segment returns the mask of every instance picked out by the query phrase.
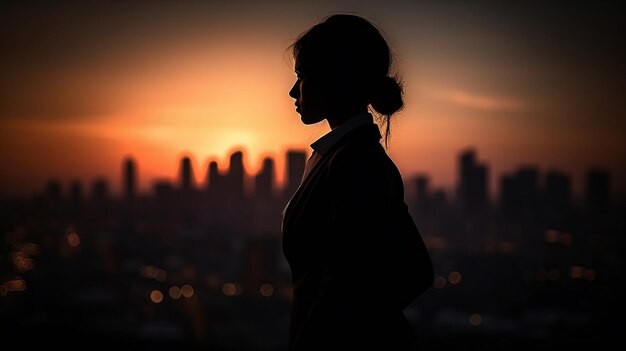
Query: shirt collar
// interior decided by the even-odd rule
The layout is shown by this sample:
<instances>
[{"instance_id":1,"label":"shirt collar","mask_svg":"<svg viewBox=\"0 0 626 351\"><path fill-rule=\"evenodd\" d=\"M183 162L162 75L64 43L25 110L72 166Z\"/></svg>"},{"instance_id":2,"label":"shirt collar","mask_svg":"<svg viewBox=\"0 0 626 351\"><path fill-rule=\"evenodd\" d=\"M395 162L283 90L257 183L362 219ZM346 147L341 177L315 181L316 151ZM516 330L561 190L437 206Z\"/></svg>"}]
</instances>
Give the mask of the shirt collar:
<instances>
[{"instance_id":1,"label":"shirt collar","mask_svg":"<svg viewBox=\"0 0 626 351\"><path fill-rule=\"evenodd\" d=\"M363 113L359 113L352 116L339 126L325 134L310 145L313 150L322 156L326 153L340 140L350 132L360 126L374 123L372 114L365 112Z\"/></svg>"}]
</instances>

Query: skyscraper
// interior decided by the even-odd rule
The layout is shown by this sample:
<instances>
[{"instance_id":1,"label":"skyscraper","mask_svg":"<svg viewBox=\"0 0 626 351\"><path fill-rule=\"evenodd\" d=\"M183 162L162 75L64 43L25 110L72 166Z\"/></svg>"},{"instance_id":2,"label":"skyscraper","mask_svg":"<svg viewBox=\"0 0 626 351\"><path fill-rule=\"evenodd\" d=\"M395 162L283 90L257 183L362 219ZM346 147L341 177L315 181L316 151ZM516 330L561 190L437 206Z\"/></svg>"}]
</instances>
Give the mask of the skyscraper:
<instances>
[{"instance_id":1,"label":"skyscraper","mask_svg":"<svg viewBox=\"0 0 626 351\"><path fill-rule=\"evenodd\" d=\"M552 215L561 215L571 206L571 181L569 176L559 171L552 170L548 172L546 176L544 193L545 199L545 209Z\"/></svg>"},{"instance_id":2,"label":"skyscraper","mask_svg":"<svg viewBox=\"0 0 626 351\"><path fill-rule=\"evenodd\" d=\"M611 205L610 186L610 179L609 172L603 169L599 169L595 168L588 171L586 179L585 200L587 208L591 211L597 213L607 211Z\"/></svg>"},{"instance_id":3,"label":"skyscraper","mask_svg":"<svg viewBox=\"0 0 626 351\"><path fill-rule=\"evenodd\" d=\"M62 191L62 186L60 181L56 179L49 179L46 184L46 197L47 199L55 202L59 202L61 201L63 196Z\"/></svg>"},{"instance_id":4,"label":"skyscraper","mask_svg":"<svg viewBox=\"0 0 626 351\"><path fill-rule=\"evenodd\" d=\"M74 204L79 203L81 202L83 197L82 190L82 184L77 180L73 180L70 184L70 202Z\"/></svg>"},{"instance_id":5,"label":"skyscraper","mask_svg":"<svg viewBox=\"0 0 626 351\"><path fill-rule=\"evenodd\" d=\"M306 161L306 153L302 151L288 150L286 156L286 163L285 167L286 171L284 194L285 198L290 198L294 194L298 187L301 181L304 172Z\"/></svg>"},{"instance_id":6,"label":"skyscraper","mask_svg":"<svg viewBox=\"0 0 626 351\"><path fill-rule=\"evenodd\" d=\"M263 160L263 164L261 169L259 173L255 176L255 196L262 198L268 198L273 195L274 179L274 162L272 158L267 157Z\"/></svg>"},{"instance_id":7,"label":"skyscraper","mask_svg":"<svg viewBox=\"0 0 626 351\"><path fill-rule=\"evenodd\" d=\"M486 209L488 202L488 171L485 165L477 163L475 157L475 150L469 149L460 154L459 159L459 180L457 192L459 202L463 209L468 210L475 210Z\"/></svg>"},{"instance_id":8,"label":"skyscraper","mask_svg":"<svg viewBox=\"0 0 626 351\"><path fill-rule=\"evenodd\" d=\"M192 169L191 162L190 158L186 156L181 160L180 175L180 185L182 190L192 190L194 185L193 182L193 174Z\"/></svg>"},{"instance_id":9,"label":"skyscraper","mask_svg":"<svg viewBox=\"0 0 626 351\"><path fill-rule=\"evenodd\" d=\"M137 186L137 174L136 169L135 162L132 158L128 157L124 162L123 170L123 174L124 192L126 199L131 199L136 196Z\"/></svg>"},{"instance_id":10,"label":"skyscraper","mask_svg":"<svg viewBox=\"0 0 626 351\"><path fill-rule=\"evenodd\" d=\"M211 161L208 167L206 182L209 193L215 194L220 187L220 176L218 167L218 163L215 161Z\"/></svg>"},{"instance_id":11,"label":"skyscraper","mask_svg":"<svg viewBox=\"0 0 626 351\"><path fill-rule=\"evenodd\" d=\"M502 208L506 216L510 218L529 218L528 216L533 214L537 211L539 203L539 190L538 181L539 173L538 168L527 166L519 168L513 175L505 175L501 180L500 199Z\"/></svg>"},{"instance_id":12,"label":"skyscraper","mask_svg":"<svg viewBox=\"0 0 626 351\"><path fill-rule=\"evenodd\" d=\"M229 195L235 198L239 198L243 197L244 193L244 182L245 172L243 162L243 151L236 151L231 154L230 159L228 177L228 191Z\"/></svg>"},{"instance_id":13,"label":"skyscraper","mask_svg":"<svg viewBox=\"0 0 626 351\"><path fill-rule=\"evenodd\" d=\"M108 183L105 178L101 177L95 179L92 186L92 199L99 203L104 203L108 201L109 195L109 187Z\"/></svg>"}]
</instances>

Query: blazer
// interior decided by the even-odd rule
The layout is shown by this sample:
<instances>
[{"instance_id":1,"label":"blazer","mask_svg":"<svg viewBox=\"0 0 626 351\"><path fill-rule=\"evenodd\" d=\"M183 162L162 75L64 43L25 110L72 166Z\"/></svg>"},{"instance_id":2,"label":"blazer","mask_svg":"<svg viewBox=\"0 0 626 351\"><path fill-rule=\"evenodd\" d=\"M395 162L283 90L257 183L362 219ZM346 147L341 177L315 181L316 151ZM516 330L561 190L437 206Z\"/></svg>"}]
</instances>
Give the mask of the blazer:
<instances>
[{"instance_id":1,"label":"blazer","mask_svg":"<svg viewBox=\"0 0 626 351\"><path fill-rule=\"evenodd\" d=\"M377 124L368 124L356 128L341 139L319 160L287 205L283 214L282 233L283 252L291 268L293 284L290 326L290 350L321 350L370 348L389 350L409 349L409 345L415 342L416 334L402 311L433 284L433 269L429 254L405 203L403 183L400 173L380 143L381 136Z\"/></svg>"}]
</instances>

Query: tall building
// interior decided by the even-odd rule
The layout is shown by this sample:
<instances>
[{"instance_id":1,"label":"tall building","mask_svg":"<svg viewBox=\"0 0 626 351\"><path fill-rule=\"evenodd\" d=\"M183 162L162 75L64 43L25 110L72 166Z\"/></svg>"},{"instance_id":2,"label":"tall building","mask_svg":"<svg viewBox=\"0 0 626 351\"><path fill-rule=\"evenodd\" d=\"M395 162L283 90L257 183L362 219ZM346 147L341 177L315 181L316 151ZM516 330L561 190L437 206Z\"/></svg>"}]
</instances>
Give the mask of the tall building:
<instances>
[{"instance_id":1,"label":"tall building","mask_svg":"<svg viewBox=\"0 0 626 351\"><path fill-rule=\"evenodd\" d=\"M131 199L136 196L137 188L137 174L135 162L132 158L129 157L124 161L123 172L124 194L127 199Z\"/></svg>"},{"instance_id":2,"label":"tall building","mask_svg":"<svg viewBox=\"0 0 626 351\"><path fill-rule=\"evenodd\" d=\"M218 167L218 163L215 161L211 161L209 165L206 178L207 190L211 193L216 193L220 186L220 176Z\"/></svg>"},{"instance_id":3,"label":"tall building","mask_svg":"<svg viewBox=\"0 0 626 351\"><path fill-rule=\"evenodd\" d=\"M228 177L228 191L229 195L235 198L239 198L243 197L244 193L244 185L245 171L243 163L243 151L236 151L231 154L230 159Z\"/></svg>"},{"instance_id":4,"label":"tall building","mask_svg":"<svg viewBox=\"0 0 626 351\"><path fill-rule=\"evenodd\" d=\"M182 190L192 190L194 185L193 182L193 174L190 157L185 157L181 160L180 175L180 186Z\"/></svg>"},{"instance_id":5,"label":"tall building","mask_svg":"<svg viewBox=\"0 0 626 351\"><path fill-rule=\"evenodd\" d=\"M73 180L70 185L70 202L75 204L81 202L83 197L82 184L77 180Z\"/></svg>"},{"instance_id":6,"label":"tall building","mask_svg":"<svg viewBox=\"0 0 626 351\"><path fill-rule=\"evenodd\" d=\"M516 174L517 184L519 188L520 199L519 200L523 208L527 211L537 209L539 198L539 170L534 167L528 166L519 168Z\"/></svg>"},{"instance_id":7,"label":"tall building","mask_svg":"<svg viewBox=\"0 0 626 351\"><path fill-rule=\"evenodd\" d=\"M478 164L475 157L475 151L470 149L461 153L459 157L459 180L457 192L459 202L462 208L468 210L476 210L485 209L488 204L488 171L486 166L482 164Z\"/></svg>"},{"instance_id":8,"label":"tall building","mask_svg":"<svg viewBox=\"0 0 626 351\"><path fill-rule=\"evenodd\" d=\"M571 180L569 176L559 171L552 170L546 174L545 183L544 194L545 208L550 214L555 215L563 214L571 205Z\"/></svg>"},{"instance_id":9,"label":"tall building","mask_svg":"<svg viewBox=\"0 0 626 351\"><path fill-rule=\"evenodd\" d=\"M99 203L103 203L107 201L109 197L109 186L105 178L98 178L93 182L92 189L92 199Z\"/></svg>"},{"instance_id":10,"label":"tall building","mask_svg":"<svg viewBox=\"0 0 626 351\"><path fill-rule=\"evenodd\" d=\"M300 184L304 172L306 161L306 154L304 151L288 150L286 156L286 162L285 166L286 174L285 180L284 195L288 198L292 196L295 192Z\"/></svg>"},{"instance_id":11,"label":"tall building","mask_svg":"<svg viewBox=\"0 0 626 351\"><path fill-rule=\"evenodd\" d=\"M500 198L500 205L505 214L510 217L526 217L534 212L538 209L539 201L538 169L531 167L521 167L512 175L506 175L501 179Z\"/></svg>"},{"instance_id":12,"label":"tall building","mask_svg":"<svg viewBox=\"0 0 626 351\"><path fill-rule=\"evenodd\" d=\"M267 157L263 161L262 167L258 174L256 175L255 180L255 196L262 198L268 198L272 196L274 191L274 176L275 172L274 168L274 162L272 158Z\"/></svg>"},{"instance_id":13,"label":"tall building","mask_svg":"<svg viewBox=\"0 0 626 351\"><path fill-rule=\"evenodd\" d=\"M59 202L61 201L63 196L62 191L62 187L61 182L55 179L51 179L47 181L46 186L46 197L47 199L55 202Z\"/></svg>"},{"instance_id":14,"label":"tall building","mask_svg":"<svg viewBox=\"0 0 626 351\"><path fill-rule=\"evenodd\" d=\"M586 178L585 197L585 202L588 209L593 212L603 212L608 210L611 204L610 187L610 176L608 171L603 169L590 169L587 174Z\"/></svg>"}]
</instances>

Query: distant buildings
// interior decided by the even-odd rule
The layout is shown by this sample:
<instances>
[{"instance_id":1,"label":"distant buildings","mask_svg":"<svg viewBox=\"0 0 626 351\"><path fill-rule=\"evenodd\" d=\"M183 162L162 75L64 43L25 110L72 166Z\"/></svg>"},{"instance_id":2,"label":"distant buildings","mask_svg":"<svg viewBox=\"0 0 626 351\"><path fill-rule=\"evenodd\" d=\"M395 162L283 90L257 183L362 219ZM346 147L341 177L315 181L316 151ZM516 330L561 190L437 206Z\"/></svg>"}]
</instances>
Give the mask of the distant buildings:
<instances>
[{"instance_id":1,"label":"distant buildings","mask_svg":"<svg viewBox=\"0 0 626 351\"><path fill-rule=\"evenodd\" d=\"M251 346L272 338L266 332L273 330L284 336L288 314L287 303L292 295L291 275L281 251L280 222L281 211L300 184L307 153L290 149L285 156L285 182L281 190L277 185L274 159L266 156L258 173L250 175L245 171L242 151L232 152L227 169L221 171L217 162L210 162L203 181L196 185L191 158L182 157L175 180L155 179L148 194L139 191L137 162L129 157L121 162L122 197L112 196L107 179L98 178L85 188L75 179L66 189L60 181L51 179L32 202L7 206L9 224L3 238L6 242L0 263L0 298L25 296L0 305L0 312L11 313L7 326L21 328L26 336L46 331L68 330L75 338L77 330L107 337L111 332L110 325L131 335L159 320L181 328L179 338L202 335L210 343L224 335L233 336L232 342L239 346L243 327L253 334ZM467 149L458 154L458 183L453 194L435 187L428 174L420 174L408 180L407 202L432 257L436 276L433 288L421 297L420 310L409 308L420 324L440 329L448 339L455 324L464 336L471 329L490 340L509 339L511 330L534 331L532 342L581 334L586 338L591 324L594 335L615 327L615 321L606 319L605 306L617 305L622 297L624 205L612 199L610 173L602 169L588 169L582 203L574 200L571 176L559 170L540 171L539 167L522 166L498 179L498 196L489 197L489 165L479 161L475 150ZM491 327L478 329L482 316ZM374 279L367 284L388 284L384 279ZM501 329L497 317L512 329ZM41 324L34 332L33 323Z\"/></svg>"},{"instance_id":2,"label":"distant buildings","mask_svg":"<svg viewBox=\"0 0 626 351\"><path fill-rule=\"evenodd\" d=\"M464 211L478 211L486 209L489 201L488 194L488 170L486 165L477 163L475 155L475 151L470 149L461 153L458 161L459 169L459 181L457 191L459 204Z\"/></svg>"},{"instance_id":3,"label":"distant buildings","mask_svg":"<svg viewBox=\"0 0 626 351\"><path fill-rule=\"evenodd\" d=\"M600 212L608 210L611 204L610 177L608 171L601 169L596 169L594 168L589 171L586 178L585 199L585 203L588 209L595 212Z\"/></svg>"},{"instance_id":4,"label":"distant buildings","mask_svg":"<svg viewBox=\"0 0 626 351\"><path fill-rule=\"evenodd\" d=\"M299 151L291 150L286 153L286 175L284 191L284 196L287 198L294 194L298 187L302 179L305 167L306 161L306 156L305 152Z\"/></svg>"},{"instance_id":5,"label":"distant buildings","mask_svg":"<svg viewBox=\"0 0 626 351\"><path fill-rule=\"evenodd\" d=\"M135 162L132 158L128 158L124 161L123 170L124 192L126 199L133 199L137 194L137 172Z\"/></svg>"},{"instance_id":6,"label":"distant buildings","mask_svg":"<svg viewBox=\"0 0 626 351\"><path fill-rule=\"evenodd\" d=\"M552 216L559 216L574 205L573 189L571 176L559 170L549 170L543 176L537 167L524 166L500 178L497 196L492 199L489 193L489 166L477 160L476 151L470 148L460 152L457 160L458 174L455 197L449 197L443 189L432 189L428 174L420 174L408 180L413 186L414 194L408 194L418 215L427 215L433 211L440 211L447 206L452 206L469 215L478 215L494 207L499 209L503 215L510 219L537 215L537 211L543 211ZM160 199L174 199L174 194L180 191L190 194L202 194L206 198L220 201L231 206L240 206L245 199L262 199L284 205L295 192L300 184L306 161L306 152L298 150L288 150L285 155L285 175L282 190L277 187L275 161L269 157L263 158L261 170L250 178L252 187L246 191L246 174L242 151L235 151L230 156L228 168L225 172L220 172L217 161L210 162L202 185L195 185L193 166L190 158L186 156L181 159L178 178L175 184L163 179L153 180L152 195ZM593 168L586 174L583 204L587 209L599 212L608 210L612 203L610 177L608 170ZM51 201L60 201L66 197L76 204L85 196L80 181L72 181L65 195L60 181L52 179L46 184L45 197ZM123 198L127 200L136 199L139 195L137 162L128 156L122 163L122 174ZM93 181L89 196L92 200L103 202L111 197L107 179L99 178Z\"/></svg>"}]
</instances>

